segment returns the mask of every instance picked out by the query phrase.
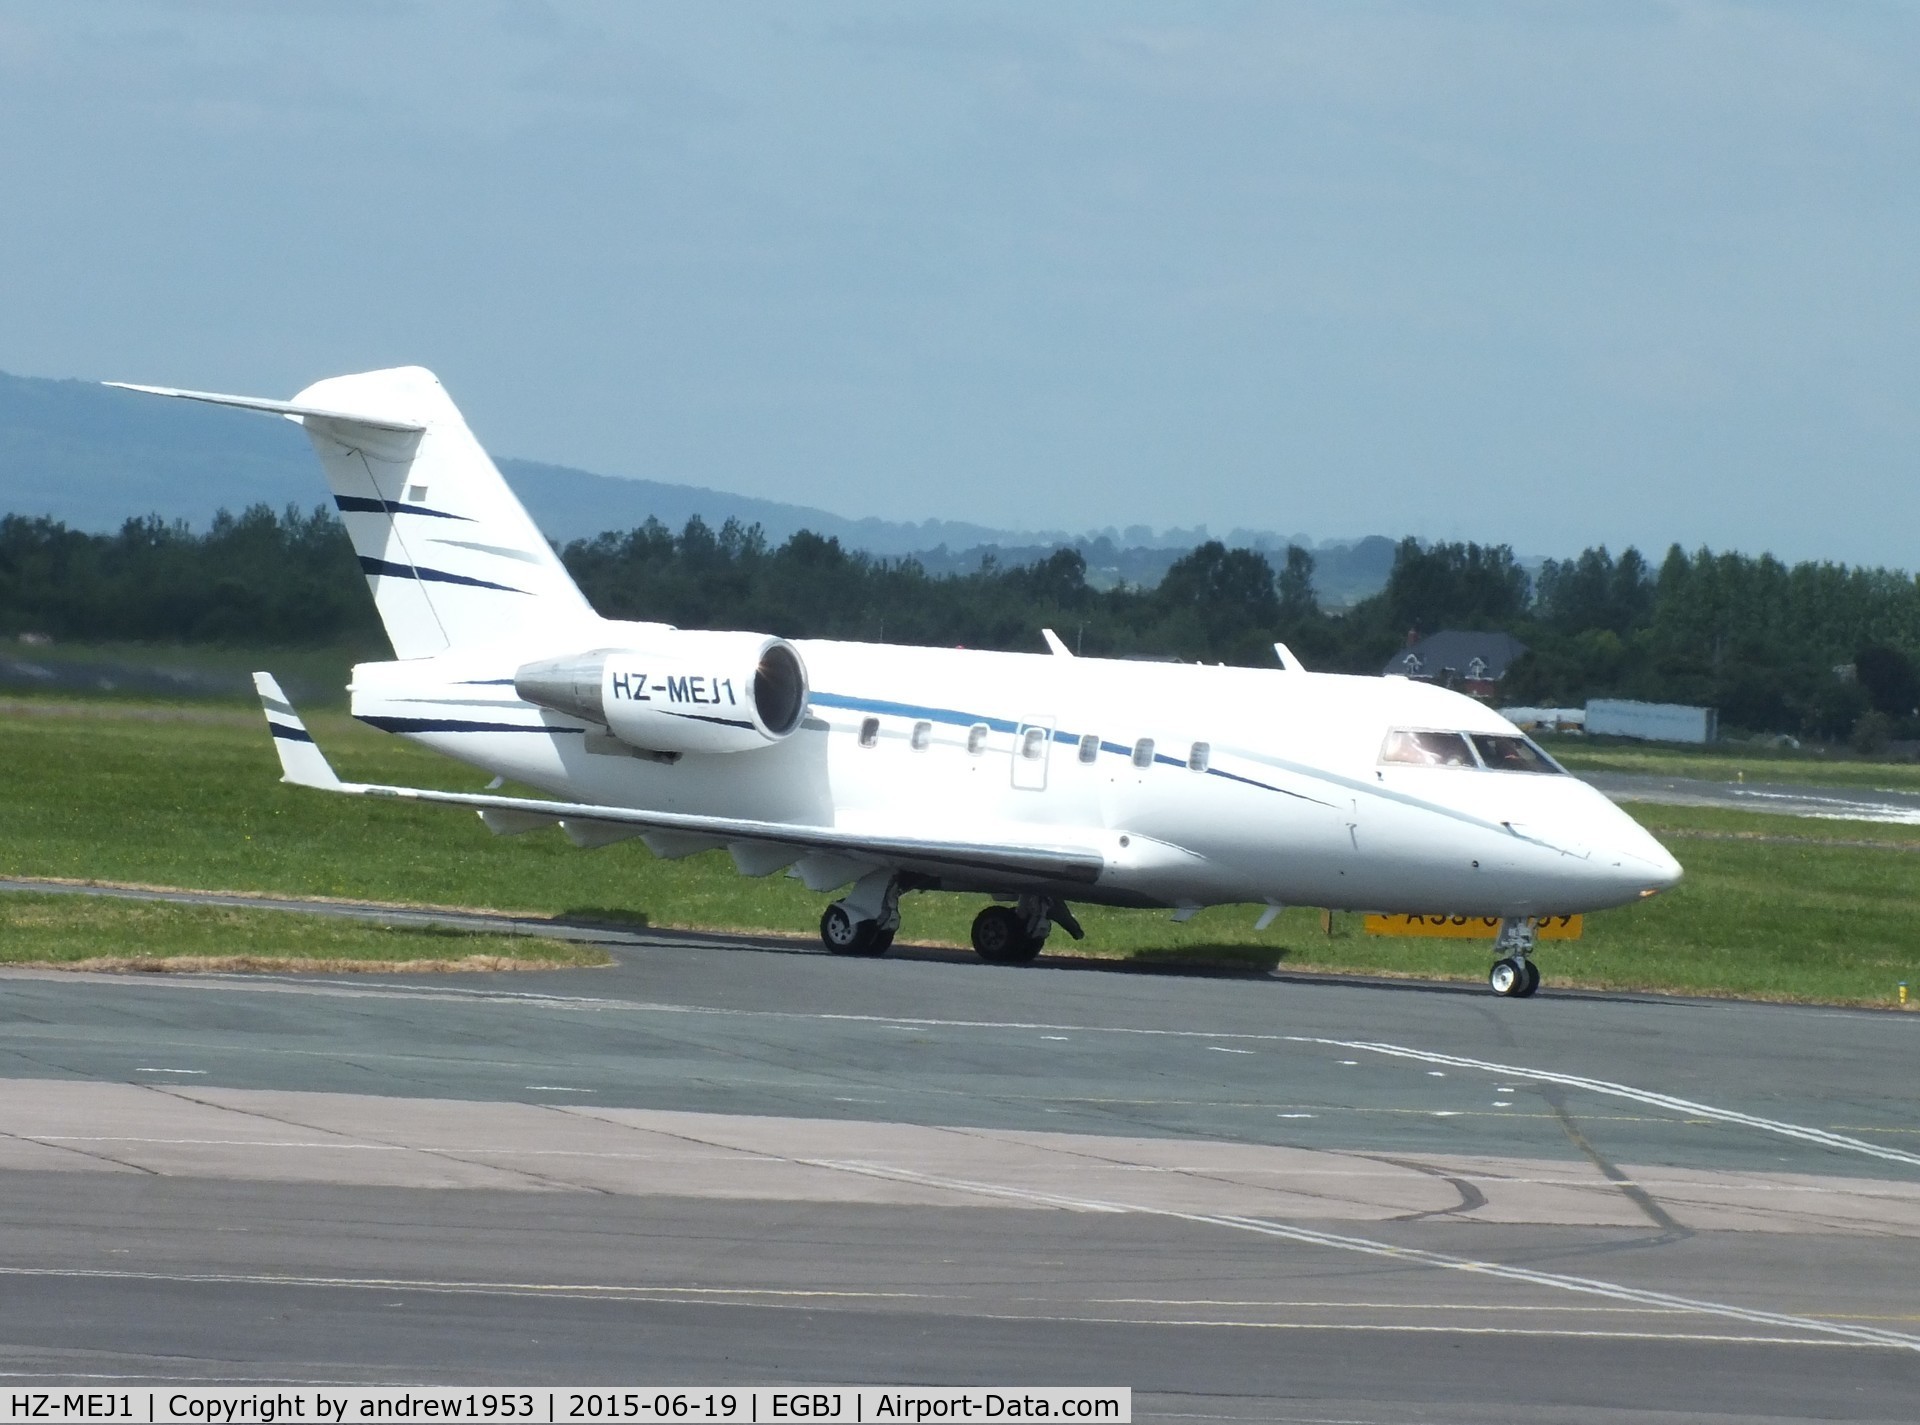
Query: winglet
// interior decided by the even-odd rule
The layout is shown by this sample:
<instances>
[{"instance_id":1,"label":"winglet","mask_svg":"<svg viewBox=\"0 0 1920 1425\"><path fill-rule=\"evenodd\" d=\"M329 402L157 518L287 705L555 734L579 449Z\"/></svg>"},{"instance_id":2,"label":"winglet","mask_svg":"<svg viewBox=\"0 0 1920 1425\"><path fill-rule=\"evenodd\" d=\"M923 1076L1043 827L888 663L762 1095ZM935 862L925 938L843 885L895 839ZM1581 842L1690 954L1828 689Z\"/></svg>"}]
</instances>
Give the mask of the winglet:
<instances>
[{"instance_id":1,"label":"winglet","mask_svg":"<svg viewBox=\"0 0 1920 1425\"><path fill-rule=\"evenodd\" d=\"M283 770L283 782L327 790L340 790L343 784L318 748L303 722L271 675L258 670L253 677Z\"/></svg>"},{"instance_id":2,"label":"winglet","mask_svg":"<svg viewBox=\"0 0 1920 1425\"><path fill-rule=\"evenodd\" d=\"M1075 656L1054 631L1050 628L1041 628L1043 638L1052 654L1058 657L1071 658Z\"/></svg>"}]
</instances>

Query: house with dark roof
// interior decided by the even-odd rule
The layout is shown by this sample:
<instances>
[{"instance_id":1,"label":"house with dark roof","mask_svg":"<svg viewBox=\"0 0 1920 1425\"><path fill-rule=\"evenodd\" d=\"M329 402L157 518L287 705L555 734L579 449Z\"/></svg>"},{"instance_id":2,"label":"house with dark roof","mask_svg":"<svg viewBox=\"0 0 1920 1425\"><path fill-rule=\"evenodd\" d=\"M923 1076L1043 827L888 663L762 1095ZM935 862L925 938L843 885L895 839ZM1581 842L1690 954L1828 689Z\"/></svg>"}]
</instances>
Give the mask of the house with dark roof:
<instances>
[{"instance_id":1,"label":"house with dark roof","mask_svg":"<svg viewBox=\"0 0 1920 1425\"><path fill-rule=\"evenodd\" d=\"M1491 697L1513 661L1528 651L1528 647L1507 633L1444 630L1420 639L1410 633L1408 645L1389 659L1382 671L1384 676L1402 676L1457 689L1477 697Z\"/></svg>"}]
</instances>

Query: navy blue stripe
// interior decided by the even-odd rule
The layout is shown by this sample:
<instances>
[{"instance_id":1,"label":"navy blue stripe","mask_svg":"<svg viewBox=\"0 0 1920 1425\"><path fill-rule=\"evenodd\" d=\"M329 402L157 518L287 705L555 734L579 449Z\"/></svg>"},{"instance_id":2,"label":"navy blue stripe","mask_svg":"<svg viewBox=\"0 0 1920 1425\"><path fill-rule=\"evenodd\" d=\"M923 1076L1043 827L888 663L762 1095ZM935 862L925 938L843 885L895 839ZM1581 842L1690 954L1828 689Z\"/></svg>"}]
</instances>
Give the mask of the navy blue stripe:
<instances>
[{"instance_id":1,"label":"navy blue stripe","mask_svg":"<svg viewBox=\"0 0 1920 1425\"><path fill-rule=\"evenodd\" d=\"M1012 733L1018 731L1020 724L1011 721L950 710L878 700L855 698L815 691L810 694L810 702L819 705L944 723L957 726L984 724L994 731Z\"/></svg>"},{"instance_id":2,"label":"navy blue stripe","mask_svg":"<svg viewBox=\"0 0 1920 1425\"><path fill-rule=\"evenodd\" d=\"M465 522L474 522L468 517L435 510L424 506L364 497L335 495L335 503L342 512L404 513Z\"/></svg>"},{"instance_id":3,"label":"navy blue stripe","mask_svg":"<svg viewBox=\"0 0 1920 1425\"><path fill-rule=\"evenodd\" d=\"M586 729L536 724L495 723L454 719L440 719L362 715L358 719L382 731L397 733L435 732L529 732L546 734L581 733Z\"/></svg>"},{"instance_id":4,"label":"navy blue stripe","mask_svg":"<svg viewBox=\"0 0 1920 1425\"><path fill-rule=\"evenodd\" d=\"M304 742L311 744L315 741L304 728L288 727L269 721L270 732L277 739Z\"/></svg>"},{"instance_id":5,"label":"navy blue stripe","mask_svg":"<svg viewBox=\"0 0 1920 1425\"><path fill-rule=\"evenodd\" d=\"M920 718L966 727L982 722L1001 731L1014 732L1020 725L1006 720L966 714L962 712L814 692L811 702L851 710ZM582 733L585 729L536 724L507 724L448 719L364 716L358 719L382 731L397 733L420 732L503 732ZM1319 799L1210 766L1203 774L1325 806ZM1102 751L1131 757L1131 747L1102 741ZM1185 768L1186 761L1156 752L1155 762ZM693 714L679 714L688 718L731 726L752 726ZM1055 733L1056 740L1077 743L1078 734ZM289 732L285 734L300 740L312 741L310 736ZM274 724L275 736L283 735L283 730Z\"/></svg>"},{"instance_id":6,"label":"navy blue stripe","mask_svg":"<svg viewBox=\"0 0 1920 1425\"><path fill-rule=\"evenodd\" d=\"M362 555L358 558L363 571L371 575L414 578L424 581L445 583L522 594L527 592L481 579L449 573L429 568L399 564Z\"/></svg>"},{"instance_id":7,"label":"navy blue stripe","mask_svg":"<svg viewBox=\"0 0 1920 1425\"><path fill-rule=\"evenodd\" d=\"M1268 790L1282 790L1257 780L1215 768L1209 767L1206 774ZM1288 792L1287 794L1318 802L1318 799L1305 797L1301 794ZM1332 805L1327 803L1317 803L1325 805Z\"/></svg>"},{"instance_id":8,"label":"navy blue stripe","mask_svg":"<svg viewBox=\"0 0 1920 1425\"><path fill-rule=\"evenodd\" d=\"M754 725L751 721L688 713L672 713L671 715L684 719L723 726L752 729Z\"/></svg>"},{"instance_id":9,"label":"navy blue stripe","mask_svg":"<svg viewBox=\"0 0 1920 1425\"><path fill-rule=\"evenodd\" d=\"M1017 733L1024 724L960 711L819 692L810 692L810 702L823 706L939 722L957 726L971 726L984 723L993 731ZM1213 776L1319 805L1330 805L1317 798L1240 775L1209 767L1202 775ZM1131 758L1133 748L1103 741L1100 745L1102 751ZM1156 752L1154 761L1172 766L1187 767L1185 760ZM1057 729L1052 736L1056 742L1077 743L1081 735Z\"/></svg>"}]
</instances>

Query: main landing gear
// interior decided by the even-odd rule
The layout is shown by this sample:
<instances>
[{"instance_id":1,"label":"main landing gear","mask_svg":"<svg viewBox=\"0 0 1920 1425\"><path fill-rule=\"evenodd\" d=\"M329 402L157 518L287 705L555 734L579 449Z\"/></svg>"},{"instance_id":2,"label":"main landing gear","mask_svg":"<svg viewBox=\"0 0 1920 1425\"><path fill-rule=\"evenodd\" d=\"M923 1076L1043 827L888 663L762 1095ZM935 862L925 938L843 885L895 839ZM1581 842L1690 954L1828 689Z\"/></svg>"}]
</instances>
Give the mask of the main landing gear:
<instances>
[{"instance_id":1,"label":"main landing gear","mask_svg":"<svg viewBox=\"0 0 1920 1425\"><path fill-rule=\"evenodd\" d=\"M1509 917L1502 921L1495 943L1496 960L1489 973L1489 984L1494 993L1505 997L1526 998L1536 994L1541 982L1540 971L1531 958L1536 938L1535 925L1530 917Z\"/></svg>"},{"instance_id":2,"label":"main landing gear","mask_svg":"<svg viewBox=\"0 0 1920 1425\"><path fill-rule=\"evenodd\" d=\"M821 940L830 953L846 956L876 957L885 953L892 943L900 923L898 903L902 887L891 871L876 871L858 881L846 897L829 905L823 913L820 924Z\"/></svg>"},{"instance_id":3,"label":"main landing gear","mask_svg":"<svg viewBox=\"0 0 1920 1425\"><path fill-rule=\"evenodd\" d=\"M1055 897L1030 894L1021 896L1013 906L995 904L983 909L975 919L972 928L972 944L979 957L989 964L1028 964L1041 952L1054 924L1060 924L1076 940L1083 938L1083 930L1064 902Z\"/></svg>"},{"instance_id":4,"label":"main landing gear","mask_svg":"<svg viewBox=\"0 0 1920 1425\"><path fill-rule=\"evenodd\" d=\"M899 878L890 871L875 871L856 883L846 896L825 908L820 921L821 940L828 951L841 956L876 957L885 953L893 942L900 923L899 900L903 887ZM993 904L981 911L972 926L972 946L983 961L993 964L1023 964L1031 962L1041 951L1054 925L1061 925L1077 941L1085 933L1065 902L1056 897L1030 893L1019 897L1013 905Z\"/></svg>"}]
</instances>

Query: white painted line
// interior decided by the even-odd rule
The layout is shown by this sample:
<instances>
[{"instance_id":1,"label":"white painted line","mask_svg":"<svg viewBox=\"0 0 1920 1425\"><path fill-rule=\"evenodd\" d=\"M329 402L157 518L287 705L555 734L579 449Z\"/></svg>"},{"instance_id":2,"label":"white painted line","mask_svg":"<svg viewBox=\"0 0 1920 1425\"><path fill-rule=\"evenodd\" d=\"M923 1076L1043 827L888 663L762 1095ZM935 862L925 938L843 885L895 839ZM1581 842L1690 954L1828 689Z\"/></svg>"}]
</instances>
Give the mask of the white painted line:
<instances>
[{"instance_id":1,"label":"white painted line","mask_svg":"<svg viewBox=\"0 0 1920 1425\"><path fill-rule=\"evenodd\" d=\"M99 1270L0 1267L0 1277L20 1277L416 1292L439 1295L474 1295L563 1299L574 1298L755 1305L763 1309L813 1310L815 1299L949 1300L933 1293L866 1292L518 1282L470 1282L258 1274L180 1274ZM1584 1329L1520 1326L1509 1322L1488 1326L1231 1320L1204 1317L1158 1321L1134 1316L1114 1316L983 1313L980 1319L1035 1323L1042 1322L1397 1334L1446 1334L1833 1347L1859 1349L1888 1343L1822 1335L1768 1336L1676 1331ZM211 1384L299 1383L350 1386L356 1383L331 1378L305 1383L296 1377L253 1378L236 1376L161 1377L65 1372L59 1374L10 1371L11 1379L154 1380ZM1653 1308L1646 1315L1676 1314L1669 1309ZM1577 1308L1539 1308L1543 1310L1581 1310Z\"/></svg>"},{"instance_id":2,"label":"white painted line","mask_svg":"<svg viewBox=\"0 0 1920 1425\"><path fill-rule=\"evenodd\" d=\"M1920 1155L1823 1130L1721 1108L1614 1082L1425 1051L1392 1044L1289 1036L1296 1042L1367 1051L1387 1056L1532 1079L1637 1102L1687 1116L1751 1128L1837 1150L1856 1153L1920 1168Z\"/></svg>"},{"instance_id":3,"label":"white painted line","mask_svg":"<svg viewBox=\"0 0 1920 1425\"><path fill-rule=\"evenodd\" d=\"M566 1086L544 1085L529 1085L525 1087L526 1091L555 1092L567 1093L596 1094L596 1090Z\"/></svg>"},{"instance_id":4,"label":"white painted line","mask_svg":"<svg viewBox=\"0 0 1920 1425\"><path fill-rule=\"evenodd\" d=\"M938 1293L759 1288L709 1288L673 1285L619 1285L584 1283L544 1283L373 1278L262 1273L174 1273L68 1268L0 1267L0 1277L38 1277L170 1282L195 1284L274 1285L487 1294L541 1295L579 1295L650 1298L664 1293L682 1297L760 1297L886 1299L947 1299Z\"/></svg>"},{"instance_id":5,"label":"white painted line","mask_svg":"<svg viewBox=\"0 0 1920 1425\"><path fill-rule=\"evenodd\" d=\"M1059 1035L1044 1035L1040 1037L1044 1040L1055 1042L1069 1042L1069 1036Z\"/></svg>"},{"instance_id":6,"label":"white painted line","mask_svg":"<svg viewBox=\"0 0 1920 1425\"><path fill-rule=\"evenodd\" d=\"M939 1028L1069 1032L1143 1037L1237 1039L1244 1042L1312 1044L1422 1060L1540 1082L1555 1083L1631 1100L1673 1112L1741 1126L1919 1168L1920 1154L1883 1147L1844 1135L1718 1108L1607 1081L1417 1050L1398 1045L1307 1036L1020 1021L955 1020L837 1013L755 1010L445 987L368 986L339 981L295 981L263 976L234 988L303 993L350 991L357 996L404 998L460 997L504 1002L531 1002L599 1012L664 1013L727 1018L803 1020ZM68 971L6 971L0 977L78 979L78 973ZM193 983L157 981L152 987L194 989Z\"/></svg>"},{"instance_id":7,"label":"white painted line","mask_svg":"<svg viewBox=\"0 0 1920 1425\"><path fill-rule=\"evenodd\" d=\"M1444 1071L1438 1070L1428 1070L1428 1076L1435 1077L1445 1077L1446 1075Z\"/></svg>"},{"instance_id":8,"label":"white painted line","mask_svg":"<svg viewBox=\"0 0 1920 1425\"><path fill-rule=\"evenodd\" d=\"M1312 1119L1316 1117L1316 1114L1305 1112L1288 1112L1277 1114L1277 1117L1283 1119Z\"/></svg>"},{"instance_id":9,"label":"white painted line","mask_svg":"<svg viewBox=\"0 0 1920 1425\"><path fill-rule=\"evenodd\" d=\"M1081 1198L953 1178L865 1162L795 1159L799 1162L871 1176L1088 1212L1148 1215L1223 1227L1289 1241L1640 1305L1664 1311L1707 1315L1860 1343L1920 1352L1920 1337L1875 1327L1767 1311L1631 1287L1602 1280L1541 1271L1253 1218Z\"/></svg>"},{"instance_id":10,"label":"white painted line","mask_svg":"<svg viewBox=\"0 0 1920 1425\"><path fill-rule=\"evenodd\" d=\"M197 1076L204 1075L208 1072L204 1070L154 1067L142 1067L135 1068L134 1072L145 1073Z\"/></svg>"},{"instance_id":11,"label":"white painted line","mask_svg":"<svg viewBox=\"0 0 1920 1425\"><path fill-rule=\"evenodd\" d=\"M1232 1048L1216 1045L1207 1046L1211 1051L1235 1054L1252 1054L1257 1051L1246 1049Z\"/></svg>"},{"instance_id":12,"label":"white painted line","mask_svg":"<svg viewBox=\"0 0 1920 1425\"><path fill-rule=\"evenodd\" d=\"M1529 1303L1426 1302L1363 1301L1332 1299L1293 1300L1273 1299L1120 1297L1089 1299L1091 1305L1142 1305L1191 1308L1218 1307L1249 1309L1314 1309L1431 1312L1502 1313L1604 1315L1685 1315L1672 1309L1652 1309L1634 1306L1548 1305Z\"/></svg>"}]
</instances>

